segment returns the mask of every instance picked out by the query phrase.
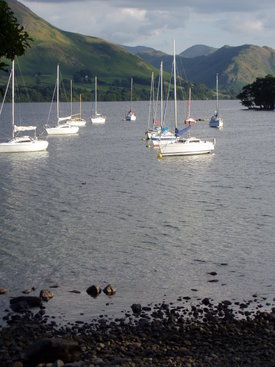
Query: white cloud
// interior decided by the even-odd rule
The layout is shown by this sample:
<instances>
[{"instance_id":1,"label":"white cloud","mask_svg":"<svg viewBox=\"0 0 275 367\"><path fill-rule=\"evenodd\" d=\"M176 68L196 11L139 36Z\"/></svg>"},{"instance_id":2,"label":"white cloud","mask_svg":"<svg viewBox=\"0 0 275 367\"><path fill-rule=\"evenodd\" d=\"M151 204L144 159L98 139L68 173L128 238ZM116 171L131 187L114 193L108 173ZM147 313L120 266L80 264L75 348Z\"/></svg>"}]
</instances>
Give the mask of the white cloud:
<instances>
[{"instance_id":1,"label":"white cloud","mask_svg":"<svg viewBox=\"0 0 275 367\"><path fill-rule=\"evenodd\" d=\"M172 47L172 40L176 39L179 52L194 44L203 43L215 47L220 47L225 44L232 45L239 45L247 43L265 44L275 48L275 25L273 20L275 16L275 5L273 0L262 0L261 2L254 0L169 0L67 0L20 0L40 16L61 29L102 38L118 44L143 45L156 48L171 53Z\"/></svg>"}]
</instances>

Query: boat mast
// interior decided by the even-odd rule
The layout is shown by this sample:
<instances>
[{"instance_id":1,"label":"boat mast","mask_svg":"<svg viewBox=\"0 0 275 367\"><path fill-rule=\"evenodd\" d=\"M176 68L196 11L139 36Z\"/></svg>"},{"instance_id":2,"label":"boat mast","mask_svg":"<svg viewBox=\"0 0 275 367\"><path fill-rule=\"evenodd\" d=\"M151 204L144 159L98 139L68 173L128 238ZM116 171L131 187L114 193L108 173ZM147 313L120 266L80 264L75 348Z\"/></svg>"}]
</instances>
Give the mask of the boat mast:
<instances>
[{"instance_id":1,"label":"boat mast","mask_svg":"<svg viewBox=\"0 0 275 367\"><path fill-rule=\"evenodd\" d=\"M131 78L131 88L130 103L130 112L132 112L132 96L133 82L133 78Z\"/></svg>"},{"instance_id":2,"label":"boat mast","mask_svg":"<svg viewBox=\"0 0 275 367\"><path fill-rule=\"evenodd\" d=\"M95 115L97 115L97 76L95 76Z\"/></svg>"},{"instance_id":3,"label":"boat mast","mask_svg":"<svg viewBox=\"0 0 275 367\"><path fill-rule=\"evenodd\" d=\"M174 58L173 62L174 66L174 105L175 121L175 128L177 128L177 98L176 81L176 58L175 43L175 39L174 42Z\"/></svg>"},{"instance_id":4,"label":"boat mast","mask_svg":"<svg viewBox=\"0 0 275 367\"><path fill-rule=\"evenodd\" d=\"M160 79L161 89L160 87L161 91L161 103L160 105L161 109L161 114L160 114L161 119L160 123L161 121L161 128L163 125L163 63L161 60L160 69Z\"/></svg>"},{"instance_id":5,"label":"boat mast","mask_svg":"<svg viewBox=\"0 0 275 367\"><path fill-rule=\"evenodd\" d=\"M71 118L72 116L72 80L70 80L70 87L71 101Z\"/></svg>"},{"instance_id":6,"label":"boat mast","mask_svg":"<svg viewBox=\"0 0 275 367\"><path fill-rule=\"evenodd\" d=\"M80 119L81 117L81 111L82 113L81 108L81 93L80 96Z\"/></svg>"},{"instance_id":7,"label":"boat mast","mask_svg":"<svg viewBox=\"0 0 275 367\"><path fill-rule=\"evenodd\" d=\"M14 100L15 98L14 93L15 95L14 90L14 60L12 60L12 138L14 138L14 118L15 120L14 115L15 114L14 107L15 102Z\"/></svg>"},{"instance_id":8,"label":"boat mast","mask_svg":"<svg viewBox=\"0 0 275 367\"><path fill-rule=\"evenodd\" d=\"M148 131L149 129L151 118L151 110L152 100L154 104L154 72L152 72L151 77L151 82L150 99L149 105L148 120Z\"/></svg>"},{"instance_id":9,"label":"boat mast","mask_svg":"<svg viewBox=\"0 0 275 367\"><path fill-rule=\"evenodd\" d=\"M218 93L218 72L216 75L216 105L217 117L219 113L219 108Z\"/></svg>"},{"instance_id":10,"label":"boat mast","mask_svg":"<svg viewBox=\"0 0 275 367\"><path fill-rule=\"evenodd\" d=\"M59 124L59 64L57 64L57 121Z\"/></svg>"},{"instance_id":11,"label":"boat mast","mask_svg":"<svg viewBox=\"0 0 275 367\"><path fill-rule=\"evenodd\" d=\"M191 100L191 88L189 88L189 96L188 101L187 112L186 119L188 120L190 117Z\"/></svg>"}]
</instances>

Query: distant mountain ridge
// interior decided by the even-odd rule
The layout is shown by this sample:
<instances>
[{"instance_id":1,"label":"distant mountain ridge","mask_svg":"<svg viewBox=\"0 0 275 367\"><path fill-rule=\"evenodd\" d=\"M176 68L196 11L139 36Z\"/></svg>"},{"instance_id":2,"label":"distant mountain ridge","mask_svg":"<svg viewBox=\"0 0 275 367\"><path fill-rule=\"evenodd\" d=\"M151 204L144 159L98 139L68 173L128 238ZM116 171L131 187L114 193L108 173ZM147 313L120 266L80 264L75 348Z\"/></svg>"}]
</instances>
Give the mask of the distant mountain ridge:
<instances>
[{"instance_id":1,"label":"distant mountain ridge","mask_svg":"<svg viewBox=\"0 0 275 367\"><path fill-rule=\"evenodd\" d=\"M199 45L195 45L190 47L184 51L178 55L186 58L192 58L202 56L206 56L216 51L218 49L212 47L200 44Z\"/></svg>"},{"instance_id":2,"label":"distant mountain ridge","mask_svg":"<svg viewBox=\"0 0 275 367\"><path fill-rule=\"evenodd\" d=\"M202 53L204 49L206 53L200 56L190 57L192 48L182 52L177 57L177 67L181 75L189 81L203 83L210 88L215 88L215 75L219 72L219 81L220 89L232 97L236 96L244 85L250 84L258 77L263 77L268 74L275 75L275 50L266 46L262 47L253 45L243 45L238 47L224 46L216 50L207 46L200 48ZM156 67L163 61L164 69L169 72L173 56L169 55L159 57L158 52L154 53L151 49L151 52L137 53L139 57ZM193 50L198 51L197 46ZM182 57L187 54L189 57Z\"/></svg>"},{"instance_id":3,"label":"distant mountain ridge","mask_svg":"<svg viewBox=\"0 0 275 367\"><path fill-rule=\"evenodd\" d=\"M90 100L93 87L92 83L94 76L98 76L99 84L99 99L104 100L129 100L130 88L130 78L134 76L134 99L147 99L149 95L151 74L153 70L157 76L161 60L163 62L164 70L170 74L173 57L159 50L143 46L131 47L114 44L99 38L63 31L53 26L35 14L17 0L6 0L20 23L33 39L32 46L20 60L26 84L30 86L33 98L37 95L37 100L48 97L55 80L56 63L60 64L62 74L67 83L70 78L74 80L74 93L79 96L80 91L84 100ZM216 77L216 73L219 73L220 97L234 98L241 90L243 86L252 83L258 77L275 74L275 50L271 48L252 45L244 45L235 47L225 46L218 49L209 46L198 44L187 49L177 55L177 68L179 73L186 82L184 88L192 84L192 98L214 98L215 94L214 90ZM0 75L1 81L6 80L6 76ZM169 78L166 74L165 79Z\"/></svg>"}]
</instances>

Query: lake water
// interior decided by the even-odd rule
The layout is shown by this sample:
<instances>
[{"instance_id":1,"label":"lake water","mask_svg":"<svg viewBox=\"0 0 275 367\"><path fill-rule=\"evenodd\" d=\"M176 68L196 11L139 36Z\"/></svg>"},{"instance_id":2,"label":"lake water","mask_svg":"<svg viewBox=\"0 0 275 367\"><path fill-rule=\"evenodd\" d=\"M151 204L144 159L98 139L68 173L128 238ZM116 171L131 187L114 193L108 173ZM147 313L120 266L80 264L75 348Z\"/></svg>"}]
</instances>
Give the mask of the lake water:
<instances>
[{"instance_id":1,"label":"lake water","mask_svg":"<svg viewBox=\"0 0 275 367\"><path fill-rule=\"evenodd\" d=\"M33 295L54 284L60 285L54 290L55 296L46 306L47 312L62 320L82 320L99 315L119 315L134 303L143 304L176 301L179 296L189 296L193 302L202 297L212 297L215 302L225 299L242 301L256 294L272 303L275 293L275 147L275 112L256 112L243 110L238 101L220 101L220 107L224 122L223 130L211 129L206 122L199 122L192 129L192 135L217 139L215 154L202 156L157 158L157 150L146 146L142 138L147 127L148 113L148 102L133 102L138 119L134 122L122 122L122 118L129 108L129 103L112 102L99 104L98 110L107 114L106 126L95 126L90 124L91 103L82 103L82 114L88 121L86 127L81 129L78 136L45 137L49 142L48 152L41 153L0 155L0 287L8 287L8 294L0 296L1 316L11 297L21 295L25 288L37 287ZM17 107L26 122L38 125L41 130L47 119L50 104L22 104ZM215 108L215 101L192 101L193 118L210 118ZM98 284L103 288L110 282L117 288L117 294L110 298L103 294L95 299L88 296L85 291L91 284ZM5 108L0 123L0 134L9 132L10 105ZM179 104L179 113L187 107ZM80 290L80 294L71 293L70 290ZM63 104L64 109L70 106Z\"/></svg>"}]
</instances>

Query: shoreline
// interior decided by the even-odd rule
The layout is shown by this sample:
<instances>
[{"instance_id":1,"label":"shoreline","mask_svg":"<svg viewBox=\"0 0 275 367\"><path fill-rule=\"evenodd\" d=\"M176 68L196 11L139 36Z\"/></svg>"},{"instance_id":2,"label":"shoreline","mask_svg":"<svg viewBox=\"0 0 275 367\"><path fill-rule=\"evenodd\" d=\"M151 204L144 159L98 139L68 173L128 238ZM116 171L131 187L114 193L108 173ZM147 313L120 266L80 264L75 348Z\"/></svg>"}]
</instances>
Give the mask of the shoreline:
<instances>
[{"instance_id":1,"label":"shoreline","mask_svg":"<svg viewBox=\"0 0 275 367\"><path fill-rule=\"evenodd\" d=\"M239 366L252 367L274 367L275 355L275 315L274 298L269 311L260 311L263 306L255 294L254 299L244 302L233 302L225 300L215 305L210 298L204 298L195 305L190 303L190 297L183 297L175 303L162 303L151 306L143 306L139 304L132 304L131 312L127 312L120 318L115 319L100 317L95 318L88 322L80 321L71 322L61 326L57 324L54 316L47 316L44 304L39 308L17 312L8 310L5 319L8 325L0 327L0 367L30 367L34 366L45 367L57 367L66 366L70 367L115 366L142 366L231 367Z\"/></svg>"}]
</instances>

